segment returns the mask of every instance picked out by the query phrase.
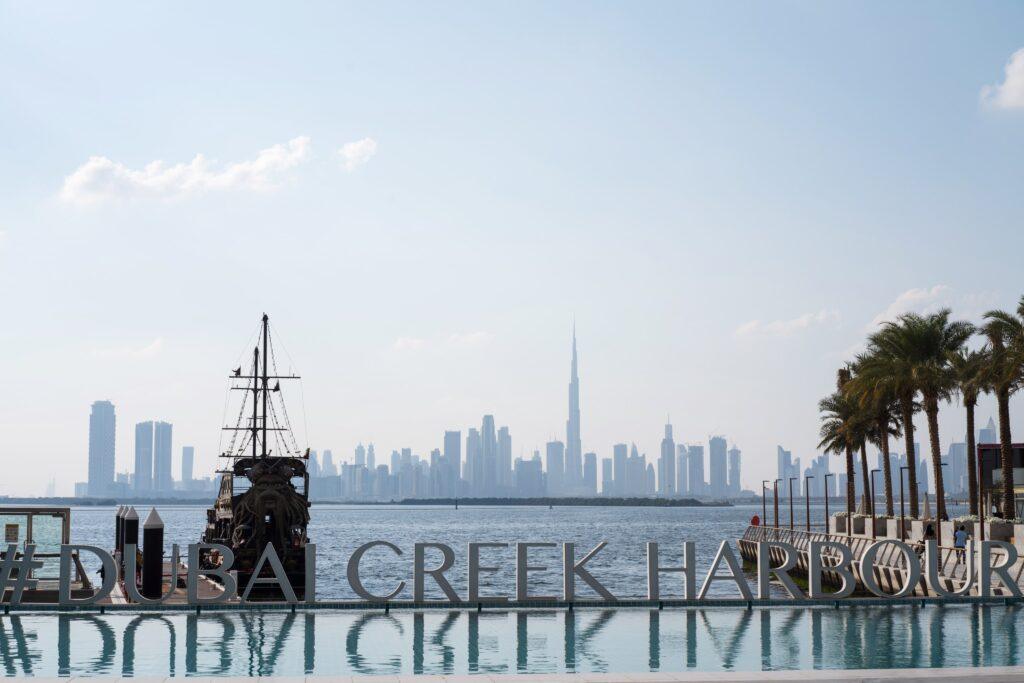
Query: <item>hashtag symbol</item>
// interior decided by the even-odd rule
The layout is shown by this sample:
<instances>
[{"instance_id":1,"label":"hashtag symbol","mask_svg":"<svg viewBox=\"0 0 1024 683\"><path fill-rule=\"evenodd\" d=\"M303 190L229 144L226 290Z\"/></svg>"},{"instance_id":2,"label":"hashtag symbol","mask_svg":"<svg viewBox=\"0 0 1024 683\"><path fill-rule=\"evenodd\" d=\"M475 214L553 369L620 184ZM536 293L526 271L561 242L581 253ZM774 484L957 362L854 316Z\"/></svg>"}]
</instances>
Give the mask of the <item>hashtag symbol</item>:
<instances>
[{"instance_id":1,"label":"hashtag symbol","mask_svg":"<svg viewBox=\"0 0 1024 683\"><path fill-rule=\"evenodd\" d=\"M43 561L33 560L35 545L27 545L25 551L19 559L17 545L9 543L0 563L0 602L9 587L13 587L8 603L12 605L19 604L21 600L23 592L26 588L35 589L38 580L30 578L30 572L43 566Z\"/></svg>"}]
</instances>

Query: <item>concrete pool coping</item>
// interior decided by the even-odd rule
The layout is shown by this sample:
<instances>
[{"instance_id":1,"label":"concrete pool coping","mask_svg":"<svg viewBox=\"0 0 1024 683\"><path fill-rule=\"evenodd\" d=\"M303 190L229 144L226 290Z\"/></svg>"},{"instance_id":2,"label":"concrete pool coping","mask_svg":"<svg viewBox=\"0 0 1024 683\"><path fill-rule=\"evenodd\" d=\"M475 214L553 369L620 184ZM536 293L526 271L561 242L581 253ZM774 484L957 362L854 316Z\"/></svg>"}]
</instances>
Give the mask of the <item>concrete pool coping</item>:
<instances>
[{"instance_id":1,"label":"concrete pool coping","mask_svg":"<svg viewBox=\"0 0 1024 683\"><path fill-rule=\"evenodd\" d=\"M819 670L720 672L589 673L567 674L512 674L410 675L275 677L188 677L189 683L238 683L258 680L262 683L539 683L765 683L776 683L810 681L838 681L842 683L873 683L881 681L900 681L906 683L925 683L936 679L955 681L969 679L974 683L1014 683L1024 680L1024 666L976 667L893 669ZM72 680L91 681L129 680L133 683L174 683L182 678L142 677L129 679L84 677L42 678L32 677L38 683L67 683Z\"/></svg>"}]
</instances>

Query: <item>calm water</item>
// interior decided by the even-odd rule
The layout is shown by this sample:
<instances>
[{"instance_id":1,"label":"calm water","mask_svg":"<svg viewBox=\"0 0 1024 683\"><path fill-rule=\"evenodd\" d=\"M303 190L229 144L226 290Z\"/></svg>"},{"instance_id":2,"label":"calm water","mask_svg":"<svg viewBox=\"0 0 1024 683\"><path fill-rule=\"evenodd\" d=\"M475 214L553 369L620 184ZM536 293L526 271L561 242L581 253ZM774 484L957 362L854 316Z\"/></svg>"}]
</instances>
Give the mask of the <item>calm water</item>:
<instances>
[{"instance_id":1,"label":"calm water","mask_svg":"<svg viewBox=\"0 0 1024 683\"><path fill-rule=\"evenodd\" d=\"M72 676L262 676L424 673L519 673L868 668L1018 665L1024 658L1024 611L1015 607L959 606L899 607L712 609L529 611L324 612L308 613L127 614L91 615L24 614L0 617L0 665L5 675Z\"/></svg>"}]
</instances>

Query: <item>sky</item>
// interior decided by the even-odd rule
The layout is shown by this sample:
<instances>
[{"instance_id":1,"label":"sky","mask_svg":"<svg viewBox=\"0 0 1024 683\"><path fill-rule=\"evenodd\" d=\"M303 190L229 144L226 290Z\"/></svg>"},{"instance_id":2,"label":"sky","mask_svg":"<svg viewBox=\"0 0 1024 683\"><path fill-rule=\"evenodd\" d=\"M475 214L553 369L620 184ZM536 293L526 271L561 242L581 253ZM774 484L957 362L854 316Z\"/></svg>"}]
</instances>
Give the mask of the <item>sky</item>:
<instances>
[{"instance_id":1,"label":"sky","mask_svg":"<svg viewBox=\"0 0 1024 683\"><path fill-rule=\"evenodd\" d=\"M117 410L117 469L130 469L135 422L156 419L174 423L175 469L182 445L197 447L197 475L213 471L223 424L227 372L237 366L264 310L303 384L284 389L302 443L349 460L357 442L373 442L380 455L405 446L426 457L446 430L478 426L485 412L511 429L515 457L565 436L572 320L579 338L583 448L609 458L613 443L633 441L654 459L668 417L680 442L722 434L742 449L745 486L774 474L777 444L805 460L816 453L819 399L833 389L836 371L878 323L904 312L952 307L957 318L976 321L990 308L1013 308L1024 291L1019 257L1024 250L1024 6L1018 3L500 2L258 3L29 3L0 0L0 352L4 360L0 418L4 471L0 494L41 494L52 476L61 495L86 478L89 404L112 400ZM963 411L956 403L941 410L941 444L963 439ZM1024 398L1012 401L1013 427L1024 434ZM981 401L979 423L995 413L988 398Z\"/></svg>"}]
</instances>

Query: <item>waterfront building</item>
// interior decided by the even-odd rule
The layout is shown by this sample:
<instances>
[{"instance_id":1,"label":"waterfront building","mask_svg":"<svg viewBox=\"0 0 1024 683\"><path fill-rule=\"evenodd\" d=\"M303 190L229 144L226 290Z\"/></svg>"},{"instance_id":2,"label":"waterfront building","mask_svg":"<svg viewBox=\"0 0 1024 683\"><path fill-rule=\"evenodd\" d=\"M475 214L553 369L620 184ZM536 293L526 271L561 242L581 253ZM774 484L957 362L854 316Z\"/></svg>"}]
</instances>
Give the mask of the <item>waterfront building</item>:
<instances>
[{"instance_id":1,"label":"waterfront building","mask_svg":"<svg viewBox=\"0 0 1024 683\"><path fill-rule=\"evenodd\" d=\"M676 479L675 492L680 496L689 494L688 477L688 461L687 446L684 444L678 444L676 458Z\"/></svg>"},{"instance_id":2,"label":"waterfront building","mask_svg":"<svg viewBox=\"0 0 1024 683\"><path fill-rule=\"evenodd\" d=\"M712 436L709 441L709 495L716 497L722 497L728 494L727 473L727 443L725 438L721 436Z\"/></svg>"},{"instance_id":3,"label":"waterfront building","mask_svg":"<svg viewBox=\"0 0 1024 683\"><path fill-rule=\"evenodd\" d=\"M964 493L968 490L967 477L967 445L963 442L953 442L950 446L944 461L947 465L944 475L944 487L946 495Z\"/></svg>"},{"instance_id":4,"label":"waterfront building","mask_svg":"<svg viewBox=\"0 0 1024 683\"><path fill-rule=\"evenodd\" d=\"M596 454L592 452L584 453L583 464L583 494L587 496L594 496L597 492L597 458Z\"/></svg>"},{"instance_id":5,"label":"waterfront building","mask_svg":"<svg viewBox=\"0 0 1024 683\"><path fill-rule=\"evenodd\" d=\"M727 493L731 496L739 496L742 488L741 483L741 451L734 445L728 452L728 480Z\"/></svg>"},{"instance_id":6,"label":"waterfront building","mask_svg":"<svg viewBox=\"0 0 1024 683\"><path fill-rule=\"evenodd\" d=\"M513 478L512 447L510 432L508 426L503 426L498 430L497 437L497 464L498 468L497 489L499 493L510 491L513 487L512 482Z\"/></svg>"},{"instance_id":7,"label":"waterfront building","mask_svg":"<svg viewBox=\"0 0 1024 683\"><path fill-rule=\"evenodd\" d=\"M605 496L614 495L613 460L610 458L603 458L601 461L601 494Z\"/></svg>"},{"instance_id":8,"label":"waterfront building","mask_svg":"<svg viewBox=\"0 0 1024 683\"><path fill-rule=\"evenodd\" d=\"M182 448L181 469L181 482L186 489L193 480L194 468L194 446L185 446Z\"/></svg>"},{"instance_id":9,"label":"waterfront building","mask_svg":"<svg viewBox=\"0 0 1024 683\"><path fill-rule=\"evenodd\" d=\"M804 470L805 479L800 484L803 489L804 495L809 495L812 497L822 497L825 495L826 479L826 475L830 473L828 456L823 454L815 458L810 459L809 467ZM834 491L830 488L835 486L832 478L829 478L830 495L834 495ZM814 477L808 481L807 476Z\"/></svg>"},{"instance_id":10,"label":"waterfront building","mask_svg":"<svg viewBox=\"0 0 1024 683\"><path fill-rule=\"evenodd\" d=\"M688 491L691 496L702 496L706 494L706 487L704 475L704 449L702 445L689 445L687 457L688 463L688 479L689 487Z\"/></svg>"},{"instance_id":11,"label":"waterfront building","mask_svg":"<svg viewBox=\"0 0 1024 683\"><path fill-rule=\"evenodd\" d=\"M467 433L466 444L466 456L464 477L468 483L468 487L473 495L478 495L483 490L483 468L481 460L481 439L480 432L474 428L470 428Z\"/></svg>"},{"instance_id":12,"label":"waterfront building","mask_svg":"<svg viewBox=\"0 0 1024 683\"><path fill-rule=\"evenodd\" d=\"M582 477L582 448L580 423L581 417L579 399L579 385L575 323L573 327L570 380L568 390L568 417L566 425L565 474L565 486L568 490L573 491L579 488Z\"/></svg>"},{"instance_id":13,"label":"waterfront building","mask_svg":"<svg viewBox=\"0 0 1024 683\"><path fill-rule=\"evenodd\" d=\"M133 477L133 488L136 495L148 494L152 491L153 483L153 421L136 423L135 432L135 451Z\"/></svg>"},{"instance_id":14,"label":"waterfront building","mask_svg":"<svg viewBox=\"0 0 1024 683\"><path fill-rule=\"evenodd\" d=\"M666 497L675 495L676 491L675 458L675 444L672 431L672 424L666 423L664 431L664 436L661 442L661 451L658 463L657 479L658 483L658 494Z\"/></svg>"},{"instance_id":15,"label":"waterfront building","mask_svg":"<svg viewBox=\"0 0 1024 683\"><path fill-rule=\"evenodd\" d=\"M534 458L527 460L520 458L516 459L514 465L514 479L515 495L519 497L544 497L546 493L544 475L541 461L537 453Z\"/></svg>"},{"instance_id":16,"label":"waterfront building","mask_svg":"<svg viewBox=\"0 0 1024 683\"><path fill-rule=\"evenodd\" d=\"M791 478L799 478L801 470L800 458L793 459L791 451L784 449L780 446L777 446L777 478L781 480L780 487L788 487L788 480Z\"/></svg>"},{"instance_id":17,"label":"waterfront building","mask_svg":"<svg viewBox=\"0 0 1024 683\"><path fill-rule=\"evenodd\" d=\"M87 492L89 496L99 497L111 495L113 489L115 472L115 450L116 418L114 405L110 401L103 400L92 403L89 422L88 470Z\"/></svg>"},{"instance_id":18,"label":"waterfront building","mask_svg":"<svg viewBox=\"0 0 1024 683\"><path fill-rule=\"evenodd\" d=\"M481 461L483 470L477 495L491 495L496 490L498 477L497 437L493 415L484 415L482 422L480 434L481 452Z\"/></svg>"},{"instance_id":19,"label":"waterfront building","mask_svg":"<svg viewBox=\"0 0 1024 683\"><path fill-rule=\"evenodd\" d=\"M173 493L174 485L172 473L172 436L173 428L171 424L164 422L155 422L153 426L154 441L153 446L153 488L156 493L163 495Z\"/></svg>"},{"instance_id":20,"label":"waterfront building","mask_svg":"<svg viewBox=\"0 0 1024 683\"><path fill-rule=\"evenodd\" d=\"M546 444L546 457L547 485L548 495L557 496L565 494L565 445L560 441L553 441Z\"/></svg>"},{"instance_id":21,"label":"waterfront building","mask_svg":"<svg viewBox=\"0 0 1024 683\"><path fill-rule=\"evenodd\" d=\"M626 492L626 480L628 465L628 446L624 443L620 443L613 446L613 483L611 491L614 495L624 495Z\"/></svg>"}]
</instances>

